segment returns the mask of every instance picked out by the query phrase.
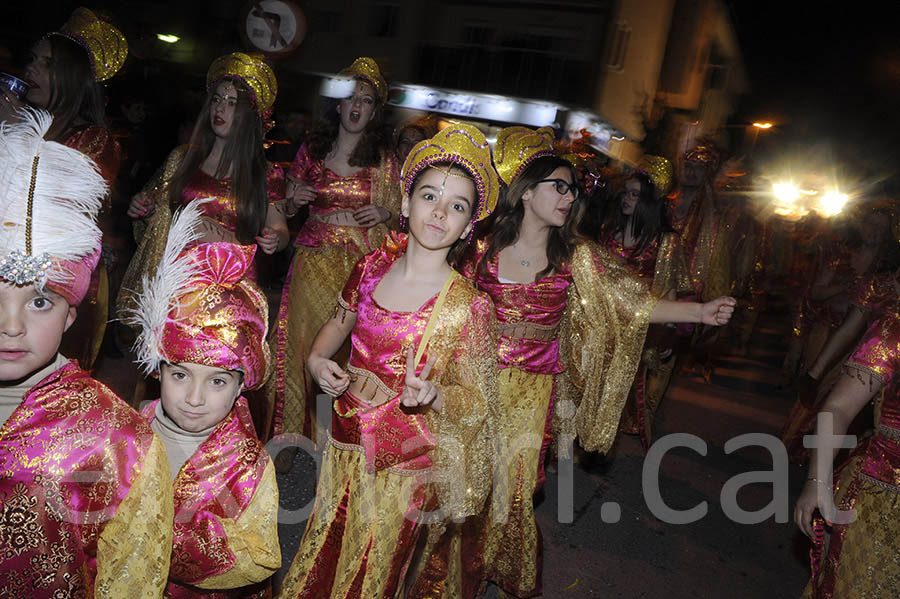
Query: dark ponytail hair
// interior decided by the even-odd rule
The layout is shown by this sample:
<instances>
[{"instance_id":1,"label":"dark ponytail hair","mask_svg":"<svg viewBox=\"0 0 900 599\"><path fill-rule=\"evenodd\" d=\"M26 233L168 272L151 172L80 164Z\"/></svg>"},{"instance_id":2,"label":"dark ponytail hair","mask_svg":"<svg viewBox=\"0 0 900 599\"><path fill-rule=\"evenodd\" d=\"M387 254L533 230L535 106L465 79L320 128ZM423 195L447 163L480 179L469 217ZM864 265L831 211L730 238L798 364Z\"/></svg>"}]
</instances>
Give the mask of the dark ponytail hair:
<instances>
[{"instance_id":1,"label":"dark ponytail hair","mask_svg":"<svg viewBox=\"0 0 900 599\"><path fill-rule=\"evenodd\" d=\"M45 39L50 43L51 53L49 68L51 90L47 108L55 117L46 137L51 140L60 141L72 128L83 125L87 126L104 125L105 102L103 90L100 84L95 81L89 56L84 48L67 37L57 34L50 34Z\"/></svg>"}]
</instances>

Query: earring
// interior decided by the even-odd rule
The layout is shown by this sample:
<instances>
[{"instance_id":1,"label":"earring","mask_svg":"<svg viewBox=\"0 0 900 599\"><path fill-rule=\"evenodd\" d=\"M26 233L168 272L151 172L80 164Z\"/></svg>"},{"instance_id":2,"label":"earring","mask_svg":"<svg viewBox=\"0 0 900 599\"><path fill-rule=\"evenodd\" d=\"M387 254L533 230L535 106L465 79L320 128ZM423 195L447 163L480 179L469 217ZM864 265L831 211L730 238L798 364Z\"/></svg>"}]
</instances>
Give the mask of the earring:
<instances>
[{"instance_id":1,"label":"earring","mask_svg":"<svg viewBox=\"0 0 900 599\"><path fill-rule=\"evenodd\" d=\"M399 230L402 232L407 231L408 219L401 213L399 217Z\"/></svg>"}]
</instances>

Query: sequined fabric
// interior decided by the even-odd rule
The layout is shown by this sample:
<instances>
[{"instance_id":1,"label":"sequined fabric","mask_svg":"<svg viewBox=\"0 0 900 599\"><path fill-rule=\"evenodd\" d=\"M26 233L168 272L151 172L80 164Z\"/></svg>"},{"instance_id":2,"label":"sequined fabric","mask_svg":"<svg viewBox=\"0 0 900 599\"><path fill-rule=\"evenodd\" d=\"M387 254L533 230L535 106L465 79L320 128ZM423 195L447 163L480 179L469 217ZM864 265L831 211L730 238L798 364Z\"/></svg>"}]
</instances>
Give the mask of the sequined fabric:
<instances>
[{"instance_id":1,"label":"sequined fabric","mask_svg":"<svg viewBox=\"0 0 900 599\"><path fill-rule=\"evenodd\" d=\"M242 372L245 389L255 389L268 379L270 364L270 351L265 339L268 326L268 302L262 290L246 277L252 268L256 246L242 246L226 243L202 243L184 252L198 268L191 288L173 300L175 307L166 318L160 337L160 353L173 363L187 362Z\"/></svg>"},{"instance_id":2,"label":"sequined fabric","mask_svg":"<svg viewBox=\"0 0 900 599\"><path fill-rule=\"evenodd\" d=\"M688 269L688 273L696 295L705 302L727 294L731 287L730 260L725 232L713 199L708 191L701 191L699 196L694 199L685 216L681 220L674 218L675 209L682 199L680 193L676 191L668 196L669 213L673 215L673 226L679 234Z\"/></svg>"},{"instance_id":3,"label":"sequined fabric","mask_svg":"<svg viewBox=\"0 0 900 599\"><path fill-rule=\"evenodd\" d=\"M874 314L879 314L890 308L900 295L900 283L896 272L883 272L869 275L861 278L856 287L852 303L864 311Z\"/></svg>"},{"instance_id":4,"label":"sequined fabric","mask_svg":"<svg viewBox=\"0 0 900 599\"><path fill-rule=\"evenodd\" d=\"M499 426L501 477L495 478L491 510L480 513L473 522L450 528L442 538L440 529L429 531L429 560L421 567L414 597L428 598L476 587L483 577L496 581L505 591L524 598L540 593L542 558L539 529L534 518L532 497L543 479L543 458L550 442L552 429L565 436L559 450L564 454L577 433L586 449L606 451L611 445L618 427L620 415L639 360L649 318L657 301L644 281L629 272L627 266L596 244L585 242L578 246L567 268L536 283L502 284L497 280L497 263L480 266L490 240L480 240L472 260L463 266L463 272L492 296L500 323L524 321L559 327L558 339L548 342L500 337L500 372ZM496 523L493 514L503 514Z\"/></svg>"},{"instance_id":5,"label":"sequined fabric","mask_svg":"<svg viewBox=\"0 0 900 599\"><path fill-rule=\"evenodd\" d=\"M879 420L874 435L863 440L846 463L835 473L835 505L842 510L855 509L857 517L853 523L831 525L829 548L820 563L818 580L811 580L804 596L828 599L866 597L892 597L900 586L900 537L897 523L900 516L900 401L897 394L900 388L900 318L896 303L888 314L871 325L845 367L847 373L870 385L884 386L879 413Z\"/></svg>"},{"instance_id":6,"label":"sequined fabric","mask_svg":"<svg viewBox=\"0 0 900 599\"><path fill-rule=\"evenodd\" d=\"M490 301L460 278L449 289L436 326L417 372L430 357L435 360L431 377L444 398L439 414L428 408L412 411L398 409L396 398L372 408L345 394L335 402L333 436L327 451L313 515L284 586L284 597L394 597L403 579L422 527L418 509L440 507L442 519L466 517L481 512L491 487L496 415L496 323ZM387 239L381 249L359 260L341 295L341 306L357 312L349 369L367 371L398 396L403 389L407 348L417 347L434 305L434 297L415 312L392 312L378 305L371 293L405 249L406 237L400 234ZM392 436L397 429L413 433L411 448ZM359 415L356 430L343 423L354 410ZM366 430L375 437L372 444L365 442ZM428 441L425 453L415 450Z\"/></svg>"},{"instance_id":7,"label":"sequined fabric","mask_svg":"<svg viewBox=\"0 0 900 599\"><path fill-rule=\"evenodd\" d=\"M235 52L230 54L219 57L212 62L207 74L207 89L213 91L218 82L227 77L233 77L241 80L252 90L253 98L253 103L260 115L271 109L277 95L278 87L276 78L271 68L260 56Z\"/></svg>"},{"instance_id":8,"label":"sequined fabric","mask_svg":"<svg viewBox=\"0 0 900 599\"><path fill-rule=\"evenodd\" d=\"M169 186L187 150L187 146L179 146L172 151L165 162L148 182L142 191L152 199L155 210L145 224L138 219L134 224L134 234L138 246L123 277L116 301L116 311L118 319L123 320L135 309L135 298L142 292L142 277L154 275L164 252L170 224L172 219L172 210L169 204ZM212 228L210 238L199 241L224 241L237 242L234 234L238 216L234 198L230 193L230 179L217 180L197 169L182 192L182 206L197 198L214 198L211 202L202 205L208 226ZM267 206L278 206L284 202L285 184L283 170L270 164L267 168Z\"/></svg>"},{"instance_id":9,"label":"sequined fabric","mask_svg":"<svg viewBox=\"0 0 900 599\"><path fill-rule=\"evenodd\" d=\"M182 192L180 205L185 206L195 199L214 198L201 206L205 216L233 234L236 233L238 220L237 199L231 192L231 178L217 179L205 173L201 169L197 169L187 182ZM269 207L284 201L285 184L283 171L279 168L269 165L267 172L267 198Z\"/></svg>"},{"instance_id":10,"label":"sequined fabric","mask_svg":"<svg viewBox=\"0 0 900 599\"><path fill-rule=\"evenodd\" d=\"M474 280L478 288L488 293L494 304L499 325L529 323L553 330L557 329L567 308L568 290L571 284L571 275L567 267L534 283L501 283L498 278L498 257L482 265L490 241L490 237L479 239L472 257L462 268L463 274ZM559 342L555 337L549 341L545 341L501 335L498 352L501 368L514 367L530 373L556 374L564 370L559 355Z\"/></svg>"},{"instance_id":11,"label":"sequined fabric","mask_svg":"<svg viewBox=\"0 0 900 599\"><path fill-rule=\"evenodd\" d=\"M558 381L554 421L558 435L566 435L559 447L561 455L566 455L566 441L578 437L582 446L589 451L606 452L612 446L625 402L636 372L651 315L658 301L645 281L633 275L625 264L596 244L586 241L577 246L571 262L573 282L568 303L568 311L560 330L560 351L567 368Z\"/></svg>"},{"instance_id":12,"label":"sequined fabric","mask_svg":"<svg viewBox=\"0 0 900 599\"><path fill-rule=\"evenodd\" d=\"M77 359L84 368L91 368L97 358L109 318L109 297L105 265L97 265L99 254L80 265L70 265L68 269L74 273L77 286L76 299L80 293L81 300L69 303L73 305L81 303L77 319L64 335L61 348L64 354ZM121 159L121 147L105 127L93 126L71 132L62 142L66 146L76 149L94 160L107 183L112 186L117 176ZM110 195L106 196L100 217L101 222L110 209Z\"/></svg>"},{"instance_id":13,"label":"sequined fabric","mask_svg":"<svg viewBox=\"0 0 900 599\"><path fill-rule=\"evenodd\" d=\"M114 597L130 596L159 597L167 576L171 539L172 499L165 454L149 427L130 407L73 363L68 363L32 388L0 429L0 596L46 598L63 596Z\"/></svg>"},{"instance_id":14,"label":"sequined fabric","mask_svg":"<svg viewBox=\"0 0 900 599\"><path fill-rule=\"evenodd\" d=\"M90 58L92 71L96 81L101 82L111 78L119 70L126 60L128 52L127 40L120 30L85 7L80 7L73 12L69 20L65 23L57 34L67 37L82 46Z\"/></svg>"},{"instance_id":15,"label":"sequined fabric","mask_svg":"<svg viewBox=\"0 0 900 599\"><path fill-rule=\"evenodd\" d=\"M267 430L269 437L284 433L297 433L312 437L314 417L312 402L313 382L307 374L305 365L309 349L319 329L330 318L339 294L357 259L379 247L389 229L382 223L370 228L334 225L312 217L358 209L370 203L386 208L396 217L400 211L399 172L396 160L391 153L385 153L379 168L364 169L349 177L340 177L310 156L302 145L290 170L291 175L317 188L316 204L310 206L310 215L294 242L295 252L283 290L274 332L271 339L275 361L274 374L266 389L268 407Z\"/></svg>"},{"instance_id":16,"label":"sequined fabric","mask_svg":"<svg viewBox=\"0 0 900 599\"><path fill-rule=\"evenodd\" d=\"M662 363L660 356L666 351L671 350L674 340L671 327L651 324L642 354L642 360L622 414L620 428L623 432L639 435L645 452L652 442L653 418L666 389L674 368L674 358ZM655 240L638 254L626 249L622 242L612 237L604 244L609 252L625 260L632 272L651 283L651 293L663 299L670 291L682 296L690 294L692 290L678 236L674 234L664 234L661 240Z\"/></svg>"},{"instance_id":17,"label":"sequined fabric","mask_svg":"<svg viewBox=\"0 0 900 599\"><path fill-rule=\"evenodd\" d=\"M246 399L239 396L232 410L181 468L174 482L174 541L166 596L175 599L223 599L243 597L254 591L253 587L241 588L267 579L281 565L277 531L278 492L272 463L262 444L256 437ZM145 406L141 415L150 423L155 417L158 400Z\"/></svg>"}]
</instances>

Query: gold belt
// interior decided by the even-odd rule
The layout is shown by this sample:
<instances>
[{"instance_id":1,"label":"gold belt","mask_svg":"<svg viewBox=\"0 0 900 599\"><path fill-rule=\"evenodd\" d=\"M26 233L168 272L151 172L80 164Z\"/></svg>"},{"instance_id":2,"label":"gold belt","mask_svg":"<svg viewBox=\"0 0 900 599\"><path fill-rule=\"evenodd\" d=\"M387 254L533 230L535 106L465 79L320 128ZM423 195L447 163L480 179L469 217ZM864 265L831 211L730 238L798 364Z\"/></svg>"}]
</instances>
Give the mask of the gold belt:
<instances>
[{"instance_id":1,"label":"gold belt","mask_svg":"<svg viewBox=\"0 0 900 599\"><path fill-rule=\"evenodd\" d=\"M351 394L357 399L373 407L380 405L388 401L398 394L388 387L376 376L372 373L365 370L355 368L350 371L351 383L347 390Z\"/></svg>"},{"instance_id":2,"label":"gold belt","mask_svg":"<svg viewBox=\"0 0 900 599\"><path fill-rule=\"evenodd\" d=\"M880 424L877 430L878 434L894 441L900 441L900 430L882 425Z\"/></svg>"},{"instance_id":3,"label":"gold belt","mask_svg":"<svg viewBox=\"0 0 900 599\"><path fill-rule=\"evenodd\" d=\"M546 342L552 341L556 336L556 326L541 325L527 322L526 323L506 324L499 325L499 331L501 335L523 339L528 339Z\"/></svg>"},{"instance_id":4,"label":"gold belt","mask_svg":"<svg viewBox=\"0 0 900 599\"><path fill-rule=\"evenodd\" d=\"M314 214L310 215L310 219L334 225L359 227L360 226L353 215L355 213L351 211L338 211L325 214Z\"/></svg>"}]
</instances>

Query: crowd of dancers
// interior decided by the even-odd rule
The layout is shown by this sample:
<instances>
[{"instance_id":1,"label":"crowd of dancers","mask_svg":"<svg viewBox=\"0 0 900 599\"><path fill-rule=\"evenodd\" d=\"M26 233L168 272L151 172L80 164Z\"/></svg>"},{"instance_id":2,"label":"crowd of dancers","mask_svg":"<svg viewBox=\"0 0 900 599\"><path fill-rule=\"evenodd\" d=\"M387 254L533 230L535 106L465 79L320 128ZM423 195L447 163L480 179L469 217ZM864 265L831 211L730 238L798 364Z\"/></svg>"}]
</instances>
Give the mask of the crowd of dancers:
<instances>
[{"instance_id":1,"label":"crowd of dancers","mask_svg":"<svg viewBox=\"0 0 900 599\"><path fill-rule=\"evenodd\" d=\"M113 76L127 57L127 40L104 16L79 8L63 27L37 41L25 73L31 88L23 99L7 91L0 102L0 549L0 597L270 597L272 576L280 567L277 472L290 469L301 438L323 453L312 515L278 595L287 598L475 598L492 582L508 597L541 596L543 556L533 502L550 455L609 451L619 433L637 434L645 451L652 445L654 417L678 361L707 375L739 297L748 336L774 279L797 286L793 348L785 361L785 382L802 390L783 433L792 457L813 464L794 517L813 542L813 572L806 594L817 597L895 596L900 576L894 520L900 483L900 420L893 375L900 333L894 212L889 203L867 203L864 238L855 244L825 221L807 222L803 244L767 224L724 175L722 150L704 139L675 162L651 154L621 173L597 167L597 154L583 140L565 143L553 128L504 127L492 142L474 125L426 117L398 127L393 148L381 142L389 87L374 59L360 57L340 73L354 85L348 97L332 99L286 169L267 161L264 144L278 87L274 70L259 57L236 52L215 59L206 74L206 98L186 145L177 146L128 206L137 250L129 258L110 242L104 220L121 155L104 122L101 82ZM814 431L818 411L834 414L834 433L844 433L871 398L879 397L874 426L833 479L820 472L817 450L806 456L799 438ZM140 384L124 401L90 375L110 317L133 331ZM291 259L274 318L260 284L259 254L276 255L291 245ZM841 509L857 509L854 522L823 521L824 500L833 496ZM271 458L264 444L274 439L287 447Z\"/></svg>"}]
</instances>

